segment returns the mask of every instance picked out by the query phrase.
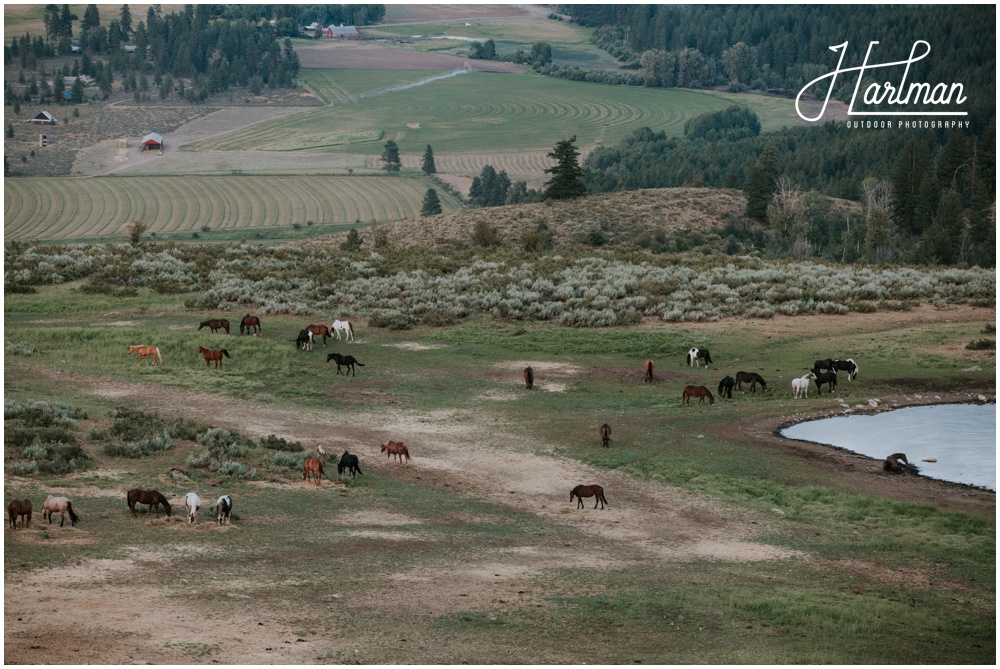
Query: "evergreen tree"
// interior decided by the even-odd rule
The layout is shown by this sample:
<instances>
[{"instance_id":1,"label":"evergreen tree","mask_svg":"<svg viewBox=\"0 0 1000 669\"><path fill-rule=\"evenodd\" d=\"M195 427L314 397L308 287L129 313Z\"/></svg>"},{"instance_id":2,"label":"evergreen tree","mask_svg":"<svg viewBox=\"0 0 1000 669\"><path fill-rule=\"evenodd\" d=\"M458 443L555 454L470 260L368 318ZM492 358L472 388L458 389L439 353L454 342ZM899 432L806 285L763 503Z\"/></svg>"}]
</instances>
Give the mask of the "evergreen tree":
<instances>
[{"instance_id":1,"label":"evergreen tree","mask_svg":"<svg viewBox=\"0 0 1000 669\"><path fill-rule=\"evenodd\" d=\"M918 235L924 227L916 218L920 188L925 176L934 167L926 141L918 138L912 138L906 144L893 165L891 180L894 199L893 204L893 215L897 223L905 230Z\"/></svg>"},{"instance_id":2,"label":"evergreen tree","mask_svg":"<svg viewBox=\"0 0 1000 669\"><path fill-rule=\"evenodd\" d=\"M442 206L436 190L430 187L427 191L423 200L421 212L421 216L429 216L443 213L442 212Z\"/></svg>"},{"instance_id":3,"label":"evergreen tree","mask_svg":"<svg viewBox=\"0 0 1000 669\"><path fill-rule=\"evenodd\" d=\"M100 19L98 6L94 4L87 5L81 25L81 30L85 32L96 28L100 26Z\"/></svg>"},{"instance_id":4,"label":"evergreen tree","mask_svg":"<svg viewBox=\"0 0 1000 669\"><path fill-rule=\"evenodd\" d=\"M119 26L125 37L127 39L128 34L132 31L132 17L128 5L125 4L121 7L119 19Z\"/></svg>"},{"instance_id":5,"label":"evergreen tree","mask_svg":"<svg viewBox=\"0 0 1000 669\"><path fill-rule=\"evenodd\" d=\"M389 140L385 143L383 153L380 159L383 164L382 169L389 173L401 171L401 160L397 143L393 140Z\"/></svg>"},{"instance_id":6,"label":"evergreen tree","mask_svg":"<svg viewBox=\"0 0 1000 669\"><path fill-rule=\"evenodd\" d=\"M773 144L768 142L745 181L744 192L747 199L746 213L748 217L762 221L766 220L768 206L777 187L776 182L778 171L777 153Z\"/></svg>"},{"instance_id":7,"label":"evergreen tree","mask_svg":"<svg viewBox=\"0 0 1000 669\"><path fill-rule=\"evenodd\" d=\"M423 173L428 176L436 173L436 166L433 151L431 145L428 144L425 151L424 156L423 154L422 169Z\"/></svg>"},{"instance_id":8,"label":"evergreen tree","mask_svg":"<svg viewBox=\"0 0 1000 669\"><path fill-rule=\"evenodd\" d=\"M586 186L583 179L585 173L579 163L579 151L575 145L576 139L575 135L568 140L563 140L556 143L552 151L547 156L556 160L558 164L544 171L553 177L545 183L544 197L552 199L570 199L586 195Z\"/></svg>"}]
</instances>

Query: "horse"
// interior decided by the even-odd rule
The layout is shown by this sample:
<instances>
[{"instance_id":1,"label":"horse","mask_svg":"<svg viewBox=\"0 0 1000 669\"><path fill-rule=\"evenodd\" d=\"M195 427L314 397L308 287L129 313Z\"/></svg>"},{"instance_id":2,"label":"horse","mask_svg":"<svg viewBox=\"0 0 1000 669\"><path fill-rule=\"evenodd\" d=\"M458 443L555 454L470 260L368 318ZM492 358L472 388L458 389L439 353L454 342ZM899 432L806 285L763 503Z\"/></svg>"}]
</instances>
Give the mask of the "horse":
<instances>
[{"instance_id":1,"label":"horse","mask_svg":"<svg viewBox=\"0 0 1000 669\"><path fill-rule=\"evenodd\" d=\"M811 371L801 377L792 380L793 395L795 399L799 397L800 392L804 394L805 398L808 398L808 394L809 380L816 380L816 375Z\"/></svg>"},{"instance_id":2,"label":"horse","mask_svg":"<svg viewBox=\"0 0 1000 669\"><path fill-rule=\"evenodd\" d=\"M337 373L340 374L341 366L345 366L356 377L355 364L362 367L366 365L356 360L352 355L341 355L337 353L330 353L327 357L327 364L331 361L335 361L337 365Z\"/></svg>"},{"instance_id":3,"label":"horse","mask_svg":"<svg viewBox=\"0 0 1000 669\"><path fill-rule=\"evenodd\" d=\"M820 360L816 360L813 366L813 370L833 370L835 366L835 360L831 359L824 359Z\"/></svg>"},{"instance_id":4,"label":"horse","mask_svg":"<svg viewBox=\"0 0 1000 669\"><path fill-rule=\"evenodd\" d=\"M829 392L833 393L837 383L837 371L827 372L821 372L814 368L812 372L815 376L818 394L821 394L821 389L823 384L828 384Z\"/></svg>"},{"instance_id":5,"label":"horse","mask_svg":"<svg viewBox=\"0 0 1000 669\"><path fill-rule=\"evenodd\" d=\"M533 369L529 366L524 369L523 374L525 385L527 390L531 390L533 387Z\"/></svg>"},{"instance_id":6,"label":"horse","mask_svg":"<svg viewBox=\"0 0 1000 669\"><path fill-rule=\"evenodd\" d=\"M326 339L331 336L329 328L325 325L317 324L311 324L307 326L306 330L311 333L314 337L318 336L322 336L323 340L323 345L326 346Z\"/></svg>"},{"instance_id":7,"label":"horse","mask_svg":"<svg viewBox=\"0 0 1000 669\"><path fill-rule=\"evenodd\" d=\"M916 474L920 471L917 467L909 463L905 454L901 453L896 453L889 456L884 460L883 467L884 471L899 473L908 472Z\"/></svg>"},{"instance_id":8,"label":"horse","mask_svg":"<svg viewBox=\"0 0 1000 669\"><path fill-rule=\"evenodd\" d=\"M578 504L577 508L584 508L583 498L588 497L595 497L595 510L600 502L602 511L608 503L605 497L603 487L595 484L596 485L577 485L571 492L570 502L576 497Z\"/></svg>"},{"instance_id":9,"label":"horse","mask_svg":"<svg viewBox=\"0 0 1000 669\"><path fill-rule=\"evenodd\" d=\"M687 361L689 366L693 366L700 367L700 361L704 361L707 368L712 361L708 349L691 348L687 355Z\"/></svg>"},{"instance_id":10,"label":"horse","mask_svg":"<svg viewBox=\"0 0 1000 669\"><path fill-rule=\"evenodd\" d=\"M18 500L14 499L8 505L9 522L12 530L16 530L17 524L17 518L20 517L22 528L30 526L32 511L32 505L30 499Z\"/></svg>"},{"instance_id":11,"label":"horse","mask_svg":"<svg viewBox=\"0 0 1000 669\"><path fill-rule=\"evenodd\" d=\"M225 494L219 497L215 505L218 526L222 526L224 524L231 524L231 515L233 504L231 496L229 494Z\"/></svg>"},{"instance_id":12,"label":"horse","mask_svg":"<svg viewBox=\"0 0 1000 669\"><path fill-rule=\"evenodd\" d=\"M259 317L248 314L243 317L240 326L240 334L253 334L255 337L262 333L260 321Z\"/></svg>"},{"instance_id":13,"label":"horse","mask_svg":"<svg viewBox=\"0 0 1000 669\"><path fill-rule=\"evenodd\" d=\"M600 426L599 431L600 436L602 440L602 447L609 447L611 431L610 427L606 422Z\"/></svg>"},{"instance_id":14,"label":"horse","mask_svg":"<svg viewBox=\"0 0 1000 669\"><path fill-rule=\"evenodd\" d=\"M129 355L134 352L137 354L138 362L141 363L144 358L149 357L153 365L156 365L158 360L162 366L162 357L158 348L154 346L145 346L138 345L134 346L130 346L128 350Z\"/></svg>"},{"instance_id":15,"label":"horse","mask_svg":"<svg viewBox=\"0 0 1000 669\"><path fill-rule=\"evenodd\" d=\"M720 381L717 392L722 397L727 397L732 399L732 390L735 385L735 380L730 376L726 376Z\"/></svg>"},{"instance_id":16,"label":"horse","mask_svg":"<svg viewBox=\"0 0 1000 669\"><path fill-rule=\"evenodd\" d=\"M706 397L708 398L710 404L714 405L714 397L706 386L686 386L682 395L682 406L686 405L690 407L690 398L695 397L699 398L698 404L702 405Z\"/></svg>"},{"instance_id":17,"label":"horse","mask_svg":"<svg viewBox=\"0 0 1000 669\"><path fill-rule=\"evenodd\" d=\"M299 331L296 341L296 345L299 349L311 351L313 350L313 335L307 328Z\"/></svg>"},{"instance_id":18,"label":"horse","mask_svg":"<svg viewBox=\"0 0 1000 669\"><path fill-rule=\"evenodd\" d=\"M44 502L42 514L43 520L47 517L50 525L52 522L52 517L53 513L60 513L61 518L60 527L64 526L65 516L67 513L70 517L72 527L80 520L73 510L70 500L65 497L60 497L48 496Z\"/></svg>"},{"instance_id":19,"label":"horse","mask_svg":"<svg viewBox=\"0 0 1000 669\"><path fill-rule=\"evenodd\" d=\"M171 517L171 506L165 496L157 490L144 490L136 488L127 492L127 503L133 518L137 517L135 509L135 505L139 503L148 505L147 512L147 519L150 511L156 508L158 518L159 514L159 508L162 504L167 517Z\"/></svg>"},{"instance_id":20,"label":"horse","mask_svg":"<svg viewBox=\"0 0 1000 669\"><path fill-rule=\"evenodd\" d=\"M190 492L185 495L185 504L187 512L188 524L195 524L197 513L201 505L200 497L195 492Z\"/></svg>"},{"instance_id":21,"label":"horse","mask_svg":"<svg viewBox=\"0 0 1000 669\"><path fill-rule=\"evenodd\" d=\"M652 383L654 376L654 363L652 359L647 359L644 364L644 383Z\"/></svg>"},{"instance_id":22,"label":"horse","mask_svg":"<svg viewBox=\"0 0 1000 669\"><path fill-rule=\"evenodd\" d=\"M230 333L229 321L226 319L210 319L199 323L198 331L205 327L209 327L212 334L216 333L219 329L225 329L228 336Z\"/></svg>"},{"instance_id":23,"label":"horse","mask_svg":"<svg viewBox=\"0 0 1000 669\"><path fill-rule=\"evenodd\" d=\"M345 341L354 340L354 330L351 322L346 320L343 321L339 320L334 320L331 326L332 331L336 334L336 340L341 340L340 334L343 330L345 334Z\"/></svg>"},{"instance_id":24,"label":"horse","mask_svg":"<svg viewBox=\"0 0 1000 669\"><path fill-rule=\"evenodd\" d=\"M834 369L837 371L849 371L848 378L850 382L856 379L859 369L858 365L854 360L850 358L846 360L834 360Z\"/></svg>"},{"instance_id":25,"label":"horse","mask_svg":"<svg viewBox=\"0 0 1000 669\"><path fill-rule=\"evenodd\" d=\"M740 371L737 374L735 378L737 389L742 392L742 383L746 382L750 384L751 391L755 393L757 384L761 385L763 391L767 392L767 386L766 382L759 374Z\"/></svg>"},{"instance_id":26,"label":"horse","mask_svg":"<svg viewBox=\"0 0 1000 669\"><path fill-rule=\"evenodd\" d=\"M407 462L411 460L407 447L404 443L391 440L381 444L381 448L380 452L385 452L387 455L387 461L394 456L402 463L404 456Z\"/></svg>"},{"instance_id":27,"label":"horse","mask_svg":"<svg viewBox=\"0 0 1000 669\"><path fill-rule=\"evenodd\" d=\"M316 478L316 485L321 485L321 480L324 473L323 462L320 458L310 456L305 458L303 469L303 479Z\"/></svg>"},{"instance_id":28,"label":"horse","mask_svg":"<svg viewBox=\"0 0 1000 669\"><path fill-rule=\"evenodd\" d=\"M210 366L210 362L213 361L216 363L216 368L222 368L222 357L232 358L231 357L226 349L212 350L199 346L199 351L203 357L206 363L206 366Z\"/></svg>"},{"instance_id":29,"label":"horse","mask_svg":"<svg viewBox=\"0 0 1000 669\"><path fill-rule=\"evenodd\" d=\"M358 456L345 450L337 466L338 471L338 475L342 475L346 470L351 474L352 478L357 474L364 474L360 469Z\"/></svg>"}]
</instances>

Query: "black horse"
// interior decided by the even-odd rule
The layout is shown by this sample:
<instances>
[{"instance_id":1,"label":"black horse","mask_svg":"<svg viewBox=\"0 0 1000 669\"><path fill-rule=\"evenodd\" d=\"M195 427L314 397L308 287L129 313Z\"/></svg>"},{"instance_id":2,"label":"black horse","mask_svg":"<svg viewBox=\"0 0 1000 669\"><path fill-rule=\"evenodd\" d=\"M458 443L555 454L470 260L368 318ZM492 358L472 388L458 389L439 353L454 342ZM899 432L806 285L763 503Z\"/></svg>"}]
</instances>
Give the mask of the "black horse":
<instances>
[{"instance_id":1,"label":"black horse","mask_svg":"<svg viewBox=\"0 0 1000 669\"><path fill-rule=\"evenodd\" d=\"M822 385L827 383L829 390L832 394L837 384L837 375L836 371L828 372L821 372L817 369L812 370L816 378L815 379L818 391L818 394L821 394Z\"/></svg>"},{"instance_id":2,"label":"black horse","mask_svg":"<svg viewBox=\"0 0 1000 669\"><path fill-rule=\"evenodd\" d=\"M732 390L736 383L732 376L725 376L720 382L718 388L718 394L722 397L727 397L732 399Z\"/></svg>"},{"instance_id":3,"label":"black horse","mask_svg":"<svg viewBox=\"0 0 1000 669\"><path fill-rule=\"evenodd\" d=\"M831 359L822 359L820 360L815 360L813 368L815 370L826 370L830 371L835 369L835 360Z\"/></svg>"},{"instance_id":4,"label":"black horse","mask_svg":"<svg viewBox=\"0 0 1000 669\"><path fill-rule=\"evenodd\" d=\"M337 353L330 353L327 357L327 364L331 361L335 361L337 365L337 373L340 374L342 366L346 367L348 371L352 372L356 377L355 364L359 366L365 366L364 364L359 362L351 355L341 355Z\"/></svg>"},{"instance_id":5,"label":"black horse","mask_svg":"<svg viewBox=\"0 0 1000 669\"><path fill-rule=\"evenodd\" d=\"M742 391L742 384L745 382L750 384L751 391L755 393L757 384L761 385L763 391L767 392L767 386L766 382L759 374L740 371L737 373L735 381L738 390Z\"/></svg>"},{"instance_id":6,"label":"black horse","mask_svg":"<svg viewBox=\"0 0 1000 669\"><path fill-rule=\"evenodd\" d=\"M833 369L836 371L848 371L848 380L852 381L857 378L859 368L857 364L854 360L850 358L846 360L835 360Z\"/></svg>"},{"instance_id":7,"label":"black horse","mask_svg":"<svg viewBox=\"0 0 1000 669\"><path fill-rule=\"evenodd\" d=\"M364 474L360 469L358 455L351 454L345 450L337 466L338 475L343 475L345 471L349 472L353 478L357 474Z\"/></svg>"}]
</instances>

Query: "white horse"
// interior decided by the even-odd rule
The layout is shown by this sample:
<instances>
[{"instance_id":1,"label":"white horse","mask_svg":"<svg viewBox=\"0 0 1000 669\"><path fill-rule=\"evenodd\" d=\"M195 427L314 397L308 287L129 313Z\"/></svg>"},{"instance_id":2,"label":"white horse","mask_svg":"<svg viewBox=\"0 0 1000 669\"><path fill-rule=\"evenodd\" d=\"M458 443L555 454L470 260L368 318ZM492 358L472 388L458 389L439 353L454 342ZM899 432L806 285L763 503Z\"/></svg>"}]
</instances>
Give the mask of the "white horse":
<instances>
[{"instance_id":1,"label":"white horse","mask_svg":"<svg viewBox=\"0 0 1000 669\"><path fill-rule=\"evenodd\" d=\"M345 341L352 340L354 339L354 331L351 322L346 320L343 321L339 320L334 320L330 328L335 332L337 340L341 340L340 334L342 330L345 334Z\"/></svg>"},{"instance_id":2,"label":"white horse","mask_svg":"<svg viewBox=\"0 0 1000 669\"><path fill-rule=\"evenodd\" d=\"M810 380L815 380L816 378L815 374L811 371L801 377L793 379L792 384L794 398L798 398L801 392L805 398L808 398L808 389Z\"/></svg>"},{"instance_id":3,"label":"white horse","mask_svg":"<svg viewBox=\"0 0 1000 669\"><path fill-rule=\"evenodd\" d=\"M200 509L201 501L198 495L193 492L189 492L185 497L185 503L187 510L188 523L191 524L195 523L198 510Z\"/></svg>"},{"instance_id":4,"label":"white horse","mask_svg":"<svg viewBox=\"0 0 1000 669\"><path fill-rule=\"evenodd\" d=\"M216 503L216 509L218 525L230 524L231 520L231 513L233 505L231 495L226 494L219 497Z\"/></svg>"}]
</instances>

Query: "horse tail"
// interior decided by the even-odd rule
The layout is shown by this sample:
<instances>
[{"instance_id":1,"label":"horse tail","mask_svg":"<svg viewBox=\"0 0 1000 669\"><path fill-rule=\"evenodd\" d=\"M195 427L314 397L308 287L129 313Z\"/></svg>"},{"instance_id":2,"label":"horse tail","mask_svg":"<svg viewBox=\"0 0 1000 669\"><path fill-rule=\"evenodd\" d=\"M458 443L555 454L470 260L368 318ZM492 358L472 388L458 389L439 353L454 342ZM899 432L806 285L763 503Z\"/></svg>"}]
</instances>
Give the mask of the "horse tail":
<instances>
[{"instance_id":1,"label":"horse tail","mask_svg":"<svg viewBox=\"0 0 1000 669\"><path fill-rule=\"evenodd\" d=\"M227 358L231 358L231 357L226 349L221 349L221 353L227 357Z\"/></svg>"},{"instance_id":2,"label":"horse tail","mask_svg":"<svg viewBox=\"0 0 1000 669\"><path fill-rule=\"evenodd\" d=\"M365 366L364 364L359 362L355 360L355 364L359 366Z\"/></svg>"},{"instance_id":3,"label":"horse tail","mask_svg":"<svg viewBox=\"0 0 1000 669\"><path fill-rule=\"evenodd\" d=\"M71 525L75 525L79 518L75 513L72 508L71 502L67 501L66 507L69 515L71 519Z\"/></svg>"},{"instance_id":4,"label":"horse tail","mask_svg":"<svg viewBox=\"0 0 1000 669\"><path fill-rule=\"evenodd\" d=\"M154 350L156 350L156 357L160 364L162 364L162 357L159 349L158 347Z\"/></svg>"}]
</instances>

